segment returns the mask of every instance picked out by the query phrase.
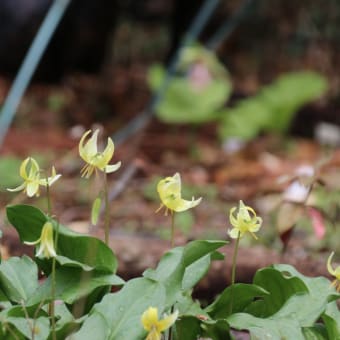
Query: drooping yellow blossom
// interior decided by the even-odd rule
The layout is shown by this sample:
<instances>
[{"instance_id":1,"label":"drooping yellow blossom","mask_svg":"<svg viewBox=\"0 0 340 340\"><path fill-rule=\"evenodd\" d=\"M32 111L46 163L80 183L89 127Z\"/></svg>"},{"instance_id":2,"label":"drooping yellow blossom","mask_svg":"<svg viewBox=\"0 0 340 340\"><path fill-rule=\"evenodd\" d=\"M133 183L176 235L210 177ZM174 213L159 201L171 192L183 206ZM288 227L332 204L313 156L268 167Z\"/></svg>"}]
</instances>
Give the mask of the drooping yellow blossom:
<instances>
[{"instance_id":1,"label":"drooping yellow blossom","mask_svg":"<svg viewBox=\"0 0 340 340\"><path fill-rule=\"evenodd\" d=\"M157 190L159 194L162 203L157 212L165 206L166 210L165 214L166 216L169 209L171 213L174 212L181 212L187 210L196 206L201 202L202 198L197 199L195 200L193 196L191 201L182 199L181 194L181 181L180 174L176 173L173 177L167 177L164 179L160 180L157 186Z\"/></svg>"},{"instance_id":2,"label":"drooping yellow blossom","mask_svg":"<svg viewBox=\"0 0 340 340\"><path fill-rule=\"evenodd\" d=\"M262 219L256 215L255 211L249 206L245 206L242 200L239 203L238 210L235 218L234 213L238 208L234 207L230 210L229 220L233 227L229 232L229 236L232 238L236 238L241 237L248 231L256 240L257 238L255 234L260 228L262 223Z\"/></svg>"},{"instance_id":3,"label":"drooping yellow blossom","mask_svg":"<svg viewBox=\"0 0 340 340\"><path fill-rule=\"evenodd\" d=\"M82 168L81 172L81 176L87 178L91 176L94 171L98 169L106 173L110 173L116 171L121 166L121 162L111 165L109 163L114 153L114 144L111 138L109 136L107 145L103 152L98 152L97 147L97 141L99 130L97 129L85 144L85 140L91 132L91 130L87 130L81 138L79 144L79 153L81 157L87 164Z\"/></svg>"},{"instance_id":4,"label":"drooping yellow blossom","mask_svg":"<svg viewBox=\"0 0 340 340\"><path fill-rule=\"evenodd\" d=\"M39 244L39 247L36 254L36 257L45 258L56 257L56 253L54 245L53 232L53 228L52 223L48 221L44 225L42 229L40 238L38 240L31 242L24 242L25 244L30 245L35 245Z\"/></svg>"},{"instance_id":5,"label":"drooping yellow blossom","mask_svg":"<svg viewBox=\"0 0 340 340\"><path fill-rule=\"evenodd\" d=\"M51 186L55 181L59 179L61 175L56 173L55 169L56 168L52 167L52 173L51 177L45 178L40 178L41 172L39 166L36 160L31 157L27 157L22 163L20 167L20 176L25 180L22 184L17 187L13 189L6 189L9 191L14 192L24 190L28 197L38 196L40 195L39 186Z\"/></svg>"},{"instance_id":6,"label":"drooping yellow blossom","mask_svg":"<svg viewBox=\"0 0 340 340\"><path fill-rule=\"evenodd\" d=\"M327 269L330 274L335 277L335 279L332 283L332 284L336 289L339 293L340 291L340 266L339 266L334 270L331 264L332 259L334 255L334 252L332 252L328 258L327 263Z\"/></svg>"},{"instance_id":7,"label":"drooping yellow blossom","mask_svg":"<svg viewBox=\"0 0 340 340\"><path fill-rule=\"evenodd\" d=\"M141 321L143 326L145 330L149 332L145 340L161 340L161 333L172 326L175 322L178 316L178 310L169 315L165 315L163 319L159 320L158 317L158 309L155 307L150 307L142 314Z\"/></svg>"}]
</instances>

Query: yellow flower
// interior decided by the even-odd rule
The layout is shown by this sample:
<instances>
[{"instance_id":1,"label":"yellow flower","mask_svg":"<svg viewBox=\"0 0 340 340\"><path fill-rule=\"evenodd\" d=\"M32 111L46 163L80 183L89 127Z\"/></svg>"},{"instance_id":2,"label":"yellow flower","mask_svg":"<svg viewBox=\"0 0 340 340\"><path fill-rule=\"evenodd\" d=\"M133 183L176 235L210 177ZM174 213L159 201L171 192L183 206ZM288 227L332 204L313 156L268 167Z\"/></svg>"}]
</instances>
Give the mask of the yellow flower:
<instances>
[{"instance_id":1,"label":"yellow flower","mask_svg":"<svg viewBox=\"0 0 340 340\"><path fill-rule=\"evenodd\" d=\"M157 190L159 194L162 203L157 212L165 206L166 210L165 214L166 216L169 209L171 213L174 212L181 212L187 210L196 206L200 203L202 198L195 200L193 196L191 201L182 199L181 194L181 181L180 174L176 173L173 177L167 177L164 179L160 180L157 186Z\"/></svg>"},{"instance_id":2,"label":"yellow flower","mask_svg":"<svg viewBox=\"0 0 340 340\"><path fill-rule=\"evenodd\" d=\"M255 211L249 206L245 206L242 200L239 203L238 212L235 218L234 213L237 208L233 207L230 211L229 219L233 227L229 232L229 236L232 238L236 238L241 237L247 232L251 233L251 234L256 240L257 238L255 234L260 228L262 223L262 219L256 215Z\"/></svg>"},{"instance_id":3,"label":"yellow flower","mask_svg":"<svg viewBox=\"0 0 340 340\"><path fill-rule=\"evenodd\" d=\"M178 310L167 316L166 314L163 319L159 320L158 317L158 309L154 307L150 307L142 314L141 321L143 326L145 330L149 332L145 340L161 340L161 333L172 326L175 322L178 316Z\"/></svg>"},{"instance_id":4,"label":"yellow flower","mask_svg":"<svg viewBox=\"0 0 340 340\"><path fill-rule=\"evenodd\" d=\"M334 255L334 252L332 252L328 258L327 263L327 269L330 274L335 277L335 279L332 283L332 284L336 289L339 293L340 291L340 266L339 266L334 270L331 264L332 259Z\"/></svg>"},{"instance_id":5,"label":"yellow flower","mask_svg":"<svg viewBox=\"0 0 340 340\"><path fill-rule=\"evenodd\" d=\"M57 175L54 167L52 167L52 176L47 178L40 178L40 169L38 164L34 158L28 156L22 163L20 167L20 175L25 181L19 186L13 189L6 189L9 191L14 192L24 190L28 197L39 196L40 194L39 189L40 185L45 186L51 186L54 182L60 178L60 174Z\"/></svg>"},{"instance_id":6,"label":"yellow flower","mask_svg":"<svg viewBox=\"0 0 340 340\"><path fill-rule=\"evenodd\" d=\"M86 131L79 142L79 153L81 157L87 164L82 168L81 173L81 177L89 178L92 174L94 170L98 169L104 172L109 173L116 171L121 165L121 161L113 165L108 164L113 156L114 152L114 144L111 138L108 138L108 142L106 147L103 152L98 152L97 147L97 139L99 131L98 128L84 145L84 141L91 132L91 130Z\"/></svg>"},{"instance_id":7,"label":"yellow flower","mask_svg":"<svg viewBox=\"0 0 340 340\"><path fill-rule=\"evenodd\" d=\"M45 258L56 257L56 252L54 247L53 232L53 227L51 222L46 222L43 227L42 229L40 238L38 240L31 242L24 242L25 244L30 245L35 245L39 244L39 246L38 250L36 254L36 257Z\"/></svg>"}]
</instances>

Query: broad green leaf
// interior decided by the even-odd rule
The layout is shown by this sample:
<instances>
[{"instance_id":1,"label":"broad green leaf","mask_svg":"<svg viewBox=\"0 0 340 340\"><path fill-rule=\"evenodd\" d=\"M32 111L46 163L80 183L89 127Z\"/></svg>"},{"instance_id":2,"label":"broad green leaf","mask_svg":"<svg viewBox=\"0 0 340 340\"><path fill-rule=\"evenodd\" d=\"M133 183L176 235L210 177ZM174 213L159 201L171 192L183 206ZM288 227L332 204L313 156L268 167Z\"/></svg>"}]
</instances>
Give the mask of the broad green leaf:
<instances>
[{"instance_id":1,"label":"broad green leaf","mask_svg":"<svg viewBox=\"0 0 340 340\"><path fill-rule=\"evenodd\" d=\"M264 295L262 299L256 301L247 308L247 312L262 317L267 317L277 312L286 302L292 295L299 293L307 293L308 290L304 282L299 278L290 275L286 275L277 269L268 267L269 268L264 268L257 271L254 278L253 283L269 292L269 295Z\"/></svg>"},{"instance_id":2,"label":"broad green leaf","mask_svg":"<svg viewBox=\"0 0 340 340\"><path fill-rule=\"evenodd\" d=\"M211 262L211 255L209 254L194 262L190 265L186 267L182 283L182 289L185 291L190 289L193 287L204 277L208 270L210 266Z\"/></svg>"},{"instance_id":3,"label":"broad green leaf","mask_svg":"<svg viewBox=\"0 0 340 340\"><path fill-rule=\"evenodd\" d=\"M81 268L61 267L56 270L55 280L56 290L55 295L57 300L62 300L68 304L72 304L81 298L85 297L97 288L117 285L121 285L125 282L114 274L107 274L102 272L94 271L89 272L81 270ZM41 301L49 302L51 299L51 276L49 276L43 283L31 296L26 303L32 305L39 303Z\"/></svg>"},{"instance_id":4,"label":"broad green leaf","mask_svg":"<svg viewBox=\"0 0 340 340\"><path fill-rule=\"evenodd\" d=\"M181 317L176 323L174 334L174 340L197 340L202 333L202 330L200 326L201 321L197 318L192 316L181 316Z\"/></svg>"},{"instance_id":5,"label":"broad green leaf","mask_svg":"<svg viewBox=\"0 0 340 340\"><path fill-rule=\"evenodd\" d=\"M212 319L223 319L230 315L230 311L231 295L233 295L232 313L236 313L239 312L243 312L250 303L255 300L261 300L265 296L269 294L262 288L253 284L246 284L238 283L232 287L230 286L225 289L220 296L218 296L212 304L205 308L205 312L209 314Z\"/></svg>"},{"instance_id":6,"label":"broad green leaf","mask_svg":"<svg viewBox=\"0 0 340 340\"><path fill-rule=\"evenodd\" d=\"M322 317L322 321L323 319L328 335L328 339L333 339L340 340L340 311L336 303L337 302L333 302L328 304L326 310L323 314Z\"/></svg>"},{"instance_id":7,"label":"broad green leaf","mask_svg":"<svg viewBox=\"0 0 340 340\"><path fill-rule=\"evenodd\" d=\"M323 277L319 277L313 278L305 276L297 271L295 268L289 265L282 264L278 265L273 265L274 268L281 271L285 277L298 278L305 284L308 289L308 295L295 296L293 300L289 300L288 303L276 314L281 315L287 314L294 312L296 316L300 321L303 326L307 327L312 325L321 315L326 309L330 302L340 298L340 294L336 293L335 289L331 286L330 281ZM295 305L292 304L294 300L296 300Z\"/></svg>"},{"instance_id":8,"label":"broad green leaf","mask_svg":"<svg viewBox=\"0 0 340 340\"><path fill-rule=\"evenodd\" d=\"M305 72L303 71L284 74L276 79L273 83L263 87L256 95L239 101L232 108L224 109L220 114L219 135L222 140L229 138L237 138L245 140L249 140L255 137L262 132L285 133L289 127L294 115L302 106L324 94L327 88L327 79L321 75L314 72Z\"/></svg>"},{"instance_id":9,"label":"broad green leaf","mask_svg":"<svg viewBox=\"0 0 340 340\"><path fill-rule=\"evenodd\" d=\"M167 290L167 306L171 306L175 302L183 287L183 280L185 283L185 289L191 289L190 285L195 284L200 278L202 273L198 273L198 276L193 276L190 270L187 272L189 276L186 277L186 269L192 264L226 244L226 241L206 241L198 240L189 243L184 247L179 247L172 249L162 257L156 269L149 269L144 272L144 276L164 284Z\"/></svg>"},{"instance_id":10,"label":"broad green leaf","mask_svg":"<svg viewBox=\"0 0 340 340\"><path fill-rule=\"evenodd\" d=\"M229 325L227 321L223 319L219 320L207 320L202 322L201 326L203 330L203 334L204 338L208 338L214 340L229 340L234 339L230 334L230 329Z\"/></svg>"},{"instance_id":11,"label":"broad green leaf","mask_svg":"<svg viewBox=\"0 0 340 340\"><path fill-rule=\"evenodd\" d=\"M256 317L252 315L245 313L238 313L230 315L227 319L227 322L231 325L229 326L238 330L248 330L251 335L251 339L262 340L268 339L273 340L291 339L298 340L305 340L301 327L298 321L292 315L291 317L275 319L271 318L267 318L265 319Z\"/></svg>"},{"instance_id":12,"label":"broad green leaf","mask_svg":"<svg viewBox=\"0 0 340 340\"><path fill-rule=\"evenodd\" d=\"M27 256L23 256L22 258L14 257L2 262L0 265L0 287L2 291L8 298L10 300L14 302L19 303L22 301L26 301L34 292L38 286L38 269L36 264Z\"/></svg>"},{"instance_id":13,"label":"broad green leaf","mask_svg":"<svg viewBox=\"0 0 340 340\"><path fill-rule=\"evenodd\" d=\"M181 55L181 60L177 72L172 78L170 83L166 85L166 90L161 101L156 109L156 113L161 120L169 123L203 123L207 121L216 120L217 116L217 112L225 103L228 99L231 93L232 87L228 73L224 66L218 59L214 53L200 46L190 46L185 49ZM159 65L154 65L150 70L148 76L148 81L153 91L162 90L166 81L165 68Z\"/></svg>"},{"instance_id":14,"label":"broad green leaf","mask_svg":"<svg viewBox=\"0 0 340 340\"><path fill-rule=\"evenodd\" d=\"M274 265L273 268L265 268L257 272L254 279L254 283L258 284L270 292L271 296L264 296L263 300L253 304L252 308L248 308L254 315L243 313L232 314L227 319L231 326L240 330L249 330L253 338L265 339L271 337L274 339L280 339L285 336L288 339L322 339L324 332L323 328L318 327L316 323L320 318L325 316L325 311L336 314L336 310L330 309L332 302L340 296L335 291L328 280L322 277L312 278L307 277L298 272L295 268L289 265ZM337 336L336 323L333 322L333 317L329 315L325 320L329 321L327 332L333 336ZM254 316L259 314L262 318Z\"/></svg>"},{"instance_id":15,"label":"broad green leaf","mask_svg":"<svg viewBox=\"0 0 340 340\"><path fill-rule=\"evenodd\" d=\"M25 338L32 339L32 331L30 327L28 322L33 322L33 318L28 320L24 317L9 317L5 319L7 323L15 327ZM34 320L35 325L34 338L36 340L46 340L48 337L50 333L50 327L49 318L47 317L38 317L38 318Z\"/></svg>"},{"instance_id":16,"label":"broad green leaf","mask_svg":"<svg viewBox=\"0 0 340 340\"><path fill-rule=\"evenodd\" d=\"M324 325L317 325L313 327L307 327L302 329L304 336L306 340L328 340L328 338L323 326Z\"/></svg>"},{"instance_id":17,"label":"broad green leaf","mask_svg":"<svg viewBox=\"0 0 340 340\"><path fill-rule=\"evenodd\" d=\"M157 108L157 114L158 118L167 123L202 123L218 119L217 118L217 110L219 110L227 100L230 94L231 87L229 82L225 79L215 80L205 87L204 90L200 91L195 90L189 82L187 78L175 77L170 84L163 101L161 101Z\"/></svg>"},{"instance_id":18,"label":"broad green leaf","mask_svg":"<svg viewBox=\"0 0 340 340\"><path fill-rule=\"evenodd\" d=\"M72 336L72 340L121 340L144 339L146 336L146 332L143 328L141 322L141 316L146 309L151 306L158 308L159 315L163 314L165 299L165 289L163 285L145 278L138 278L129 281L119 292L106 295L101 302L95 305L89 316L85 321L81 329Z\"/></svg>"},{"instance_id":19,"label":"broad green leaf","mask_svg":"<svg viewBox=\"0 0 340 340\"><path fill-rule=\"evenodd\" d=\"M32 328L34 322L35 324L34 331L34 338L42 340L47 339L50 332L50 328L49 319L47 313L42 309L38 306L34 306L30 307L25 306L25 311L21 305L17 305L12 307L8 308L0 313L0 319L4 328L10 328L11 330L10 334L16 333L18 337L24 339L24 337L30 339L32 338ZM12 337L8 337L8 339L13 339Z\"/></svg>"},{"instance_id":20,"label":"broad green leaf","mask_svg":"<svg viewBox=\"0 0 340 340\"><path fill-rule=\"evenodd\" d=\"M20 167L22 160L19 159L14 157L10 157L2 155L0 159L0 169L1 177L0 190L6 190L6 188L11 188L15 187L19 185L21 181L18 171Z\"/></svg>"},{"instance_id":21,"label":"broad green leaf","mask_svg":"<svg viewBox=\"0 0 340 340\"><path fill-rule=\"evenodd\" d=\"M90 270L94 269L103 271L109 273L115 273L117 266L117 260L111 249L105 245L105 243L96 238L74 232L59 224L58 229L59 229L57 253L57 259L63 265L76 266L81 267L85 270ZM28 205L7 206L7 216L9 221L18 231L21 241L36 241L40 236L42 227L48 218L45 214L38 209ZM38 261L44 268L48 275L50 266L48 261ZM53 220L53 224L55 231L57 228L57 222Z\"/></svg>"},{"instance_id":22,"label":"broad green leaf","mask_svg":"<svg viewBox=\"0 0 340 340\"><path fill-rule=\"evenodd\" d=\"M59 303L55 305L55 313L57 321L56 324L56 329L57 339L66 339L67 335L74 331L79 327L81 322L78 320L76 320L64 303Z\"/></svg>"},{"instance_id":23,"label":"broad green leaf","mask_svg":"<svg viewBox=\"0 0 340 340\"><path fill-rule=\"evenodd\" d=\"M199 316L203 316L204 319L208 319L209 317L207 313L202 309L199 303L199 301L194 301L192 297L191 298L191 293L187 292L179 296L177 303L175 305L175 309L178 310L181 317L184 316L192 316L196 317Z\"/></svg>"}]
</instances>

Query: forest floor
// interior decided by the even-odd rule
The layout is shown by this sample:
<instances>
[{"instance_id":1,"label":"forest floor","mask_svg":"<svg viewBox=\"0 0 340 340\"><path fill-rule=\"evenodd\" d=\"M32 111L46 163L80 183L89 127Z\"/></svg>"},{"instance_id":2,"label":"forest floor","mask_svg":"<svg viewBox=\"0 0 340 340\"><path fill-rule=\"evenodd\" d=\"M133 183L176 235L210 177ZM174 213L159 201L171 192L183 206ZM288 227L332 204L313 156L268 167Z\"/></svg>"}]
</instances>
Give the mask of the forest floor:
<instances>
[{"instance_id":1,"label":"forest floor","mask_svg":"<svg viewBox=\"0 0 340 340\"><path fill-rule=\"evenodd\" d=\"M155 265L159 258L169 247L170 219L161 212L155 213L160 204L156 189L157 182L161 177L170 176L177 172L181 174L184 190L183 198L203 197L202 203L198 207L176 217L176 246L194 239L228 239L229 219L229 210L241 200L254 208L264 221L257 241L246 237L241 244L237 280L248 282L258 268L276 262L294 263L305 275L327 275L326 260L331 250L339 250L340 242L339 222L340 172L340 148L324 148L317 141L296 136L260 136L234 152L227 150L216 137L216 125L212 123L195 128L184 125L167 125L154 118L147 127L116 147L113 162L122 161L122 169L108 176L111 199L111 229L112 247L117 252L120 263L118 274L126 278L138 275L147 267ZM61 223L75 230L103 237L101 225L95 227L90 224L91 205L99 188L97 181L80 179L79 171L83 164L78 154L78 140L86 129L100 127L102 136L112 135L145 107L150 95L143 85L145 79L142 68L133 71L117 73L111 85L106 87L107 81L90 76L77 75L69 78L60 85L35 84L30 88L21 105L16 119L0 149L0 168L1 178L0 189L1 227L4 232L2 251L3 257L20 254L29 249L21 246L15 233L5 220L5 205L18 203L35 204L46 211L44 195L39 198L28 199L23 195L6 192L6 187L13 187L20 183L18 172L21 161L28 156L34 156L48 170L53 164L62 177L52 188L53 212ZM301 166L308 166L315 169L320 185L316 184L307 202L308 206L317 207L322 213L321 223L307 208L295 221L291 209L286 217L286 223L294 225L288 241L283 248L287 235L278 231L280 213L285 191ZM213 295L229 278L229 266L221 262L214 265L211 274L199 287ZM0 88L0 94L3 99L10 83L3 79ZM224 249L227 263L231 262L232 242ZM317 235L318 220L325 229L325 235ZM281 181L285 177L289 177L291 181Z\"/></svg>"}]
</instances>

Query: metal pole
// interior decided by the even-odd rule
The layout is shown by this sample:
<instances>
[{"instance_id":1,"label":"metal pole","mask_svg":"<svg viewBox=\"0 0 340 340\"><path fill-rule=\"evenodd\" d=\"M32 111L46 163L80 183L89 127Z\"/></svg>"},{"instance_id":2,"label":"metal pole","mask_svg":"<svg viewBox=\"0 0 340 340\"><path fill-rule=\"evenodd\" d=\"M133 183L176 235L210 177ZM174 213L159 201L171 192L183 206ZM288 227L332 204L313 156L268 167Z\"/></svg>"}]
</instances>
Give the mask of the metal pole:
<instances>
[{"instance_id":1,"label":"metal pole","mask_svg":"<svg viewBox=\"0 0 340 340\"><path fill-rule=\"evenodd\" d=\"M66 9L70 2L70 0L54 0L43 22L40 27L38 32L33 41L18 72L13 84L7 96L2 108L0 118L0 148L2 144L8 129L11 124L24 93L36 69L47 46Z\"/></svg>"}]
</instances>

